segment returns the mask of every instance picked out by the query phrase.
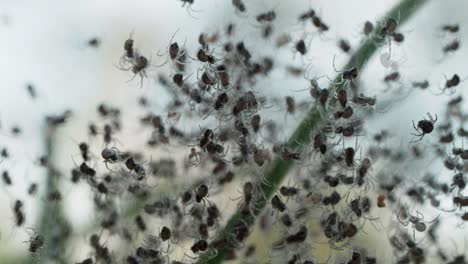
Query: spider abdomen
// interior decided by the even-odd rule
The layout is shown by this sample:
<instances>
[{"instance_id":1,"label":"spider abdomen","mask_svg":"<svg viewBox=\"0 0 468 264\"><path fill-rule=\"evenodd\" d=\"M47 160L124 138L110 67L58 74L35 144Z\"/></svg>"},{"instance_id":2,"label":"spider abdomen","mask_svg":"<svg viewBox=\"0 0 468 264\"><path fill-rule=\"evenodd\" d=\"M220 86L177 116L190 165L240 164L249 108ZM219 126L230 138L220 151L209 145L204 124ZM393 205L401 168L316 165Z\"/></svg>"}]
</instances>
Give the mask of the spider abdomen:
<instances>
[{"instance_id":1,"label":"spider abdomen","mask_svg":"<svg viewBox=\"0 0 468 264\"><path fill-rule=\"evenodd\" d=\"M434 127L432 122L428 120L420 120L418 123L418 128L420 128L423 132L423 133L427 134L432 132Z\"/></svg>"}]
</instances>

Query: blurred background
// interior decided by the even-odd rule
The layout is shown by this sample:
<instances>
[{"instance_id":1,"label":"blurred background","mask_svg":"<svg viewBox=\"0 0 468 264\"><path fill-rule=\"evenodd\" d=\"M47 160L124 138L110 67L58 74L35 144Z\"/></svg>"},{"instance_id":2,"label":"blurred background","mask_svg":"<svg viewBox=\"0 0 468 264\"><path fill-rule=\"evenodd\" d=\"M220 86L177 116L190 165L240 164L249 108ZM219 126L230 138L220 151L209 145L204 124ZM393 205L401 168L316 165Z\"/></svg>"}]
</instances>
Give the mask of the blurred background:
<instances>
[{"instance_id":1,"label":"blurred background","mask_svg":"<svg viewBox=\"0 0 468 264\"><path fill-rule=\"evenodd\" d=\"M361 43L361 28L366 20L375 21L399 1L391 0L359 0L351 1L331 0L302 1L244 0L248 10L248 15L235 13L231 1L197 0L189 7L176 0L120 1L60 1L50 0L36 1L0 0L0 146L8 150L10 158L0 163L0 171L8 170L14 184L8 187L2 185L0 193L0 263L19 263L21 258L30 254L24 241L28 241L33 228L38 224L45 198L33 199L26 192L31 183L39 183L39 197L43 195L41 187L46 178L47 170L39 165L38 157L47 153L47 134L44 122L45 115L59 114L66 110L73 111L69 121L52 135L54 164L66 174L60 184L64 199L64 213L74 231L69 253L72 262L85 258L87 250L82 249L88 240L87 236L94 219L90 190L82 185L74 185L69 182L69 168L73 167L73 156L79 155L78 142L89 141L86 128L90 121L99 120L95 106L104 102L123 109L122 124L128 124L119 139L123 148L140 149L144 143L134 138L143 135L136 123L130 121L142 117L141 110L136 103L141 96L147 96L153 113L162 113L169 96L158 84L156 74L144 79L141 88L139 77L129 81L133 75L116 68L123 53L123 42L132 35L139 50L146 54L153 54L152 63L159 64L166 60L156 55L158 51L167 49L172 37L192 51L197 47L199 33L223 31L230 22L237 23L237 34L248 43L252 53L269 53L272 41L258 38L260 28L255 26L255 15L273 8L278 15L274 25L275 32L290 32L295 40L303 34L297 23L297 16L309 8L314 8L332 29L323 36L313 36L307 61L310 65L309 77L324 76L335 77L332 60L335 55L338 70L348 58L335 44L343 37L355 48ZM465 48L468 2L463 0L449 0L430 2L400 29L406 36L404 44L392 46L392 58L403 73L403 82L428 79L433 93L404 89L394 94L399 87L386 87L381 81L391 70L383 66L380 59L389 49L383 46L361 74L362 87L367 94L381 96L387 94L397 100L385 107L365 125L371 134L381 129L389 129L402 149L408 148L412 130L411 120L419 120L429 112L443 117L443 108L449 99L446 95L435 96L445 81L444 77L457 72L463 80L468 76L466 60L468 53ZM287 77L284 73L274 72L269 79L261 84L262 88L273 96L291 95L297 98L308 96L308 82ZM461 44L460 50L452 55L445 56L441 48L451 40L438 30L441 24L458 23L461 27L457 37ZM25 202L26 224L19 228L15 228L13 208L16 198ZM289 52L276 53L275 61L286 61L302 65L304 59L294 55L292 46ZM176 149L151 149L149 155L156 159L170 155L186 155ZM301 117L287 119L279 137L286 139ZM426 160L420 164L444 178L440 164ZM199 128L183 118L178 122L183 131L192 131ZM379 233L369 227L370 236L363 243L378 240ZM33 85L37 94L35 100L27 92L27 85ZM457 88L458 93L467 95L466 81ZM383 246L374 253L392 255ZM166 66L154 71L174 74ZM448 241L464 234L460 233L445 237ZM99 45L91 46L88 42L96 37ZM16 126L22 130L17 134L11 132ZM98 145L95 150L98 156L102 146ZM283 118L283 113L276 112L277 118ZM235 196L237 189L228 190ZM292 94L290 90L305 90ZM430 146L431 140L422 142ZM459 244L460 252L465 245ZM329 81L320 79L325 84Z\"/></svg>"}]
</instances>

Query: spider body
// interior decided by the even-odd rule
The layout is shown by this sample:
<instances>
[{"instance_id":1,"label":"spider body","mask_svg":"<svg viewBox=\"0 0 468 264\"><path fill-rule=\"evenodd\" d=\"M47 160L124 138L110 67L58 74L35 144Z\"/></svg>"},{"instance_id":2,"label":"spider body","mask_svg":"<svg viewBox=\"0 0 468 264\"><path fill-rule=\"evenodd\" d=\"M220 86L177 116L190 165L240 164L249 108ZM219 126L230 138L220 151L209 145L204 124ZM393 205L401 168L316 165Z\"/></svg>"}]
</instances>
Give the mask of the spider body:
<instances>
[{"instance_id":1,"label":"spider body","mask_svg":"<svg viewBox=\"0 0 468 264\"><path fill-rule=\"evenodd\" d=\"M414 122L413 120L413 125L414 129L419 133L410 133L413 135L419 137L419 139L412 142L416 142L422 140L422 139L425 135L430 133L433 131L435 122L437 121L437 115L435 115L435 120L430 113L427 113L429 119L425 119L418 121L417 127Z\"/></svg>"}]
</instances>

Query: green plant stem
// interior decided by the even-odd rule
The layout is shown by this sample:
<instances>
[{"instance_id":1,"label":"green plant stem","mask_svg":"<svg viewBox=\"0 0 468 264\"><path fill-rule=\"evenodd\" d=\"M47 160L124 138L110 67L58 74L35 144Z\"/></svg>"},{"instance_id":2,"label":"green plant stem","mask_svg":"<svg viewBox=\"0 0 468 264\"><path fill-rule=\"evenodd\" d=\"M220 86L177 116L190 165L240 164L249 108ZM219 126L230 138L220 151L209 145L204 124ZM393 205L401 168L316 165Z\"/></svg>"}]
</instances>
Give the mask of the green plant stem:
<instances>
[{"instance_id":1,"label":"green plant stem","mask_svg":"<svg viewBox=\"0 0 468 264\"><path fill-rule=\"evenodd\" d=\"M126 205L121 214L121 219L132 219L142 212L146 204L151 203L158 201L162 201L165 199L171 199L175 193L181 192L192 186L191 184L181 183L173 183L164 185L155 190L151 191L149 198L145 199L132 197L129 197L130 203ZM83 227L80 233L87 234L96 230L101 227L95 223L92 223L84 227ZM155 200L149 200L155 198Z\"/></svg>"},{"instance_id":2,"label":"green plant stem","mask_svg":"<svg viewBox=\"0 0 468 264\"><path fill-rule=\"evenodd\" d=\"M288 141L288 147L296 151L300 151L311 142L311 133L320 125L322 121L327 115L327 110L313 107L306 116L300 123ZM375 53L378 48L379 44L384 43L386 38L383 38L379 31L379 26L377 26L371 37L365 41L349 60L344 69L350 69L355 67L361 72L368 61ZM266 182L261 185L267 199L269 199L284 179L288 172L294 164L292 161L287 161L277 158L273 163L266 175ZM398 19L399 26L405 22L429 0L403 0L389 11L379 24L380 25L388 18L393 18ZM256 209L253 214L253 217L245 218L240 212L236 212L230 219L221 233L220 238L232 237L238 227L248 225L253 225L256 218L265 206L268 200L260 199L256 204ZM225 247L218 250L216 256L212 258L213 252L211 252L201 256L198 263L208 263L213 264L222 262L229 251L235 248L235 244L229 242ZM341 81L341 76L337 76L334 82L338 85L332 84L329 90L331 92L338 89L346 88L345 83ZM331 99L330 105L334 105L336 100Z\"/></svg>"},{"instance_id":3,"label":"green plant stem","mask_svg":"<svg viewBox=\"0 0 468 264\"><path fill-rule=\"evenodd\" d=\"M60 177L59 173L54 165L54 151L56 131L57 127L49 125L46 125L45 132L45 149L48 163L47 168L44 192L45 196L41 213L39 220L37 234L44 237L44 244L39 253L40 255L39 260L44 263L51 261L55 263L67 263L65 256L67 248L66 247L66 241L70 233L70 226L65 217L62 206L63 201L49 201L47 196L52 192L58 190L59 177ZM37 259L32 259L30 263L37 263Z\"/></svg>"}]
</instances>

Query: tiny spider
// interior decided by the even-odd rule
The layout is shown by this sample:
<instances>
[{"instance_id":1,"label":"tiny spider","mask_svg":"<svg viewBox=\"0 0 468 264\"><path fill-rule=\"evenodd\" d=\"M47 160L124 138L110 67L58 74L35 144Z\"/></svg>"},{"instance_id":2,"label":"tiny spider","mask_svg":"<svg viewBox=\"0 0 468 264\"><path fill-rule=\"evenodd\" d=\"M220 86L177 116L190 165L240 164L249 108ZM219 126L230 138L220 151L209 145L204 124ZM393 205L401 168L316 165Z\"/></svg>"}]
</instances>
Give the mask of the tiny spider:
<instances>
[{"instance_id":1,"label":"tiny spider","mask_svg":"<svg viewBox=\"0 0 468 264\"><path fill-rule=\"evenodd\" d=\"M412 141L412 142L416 142L422 140L425 135L430 133L433 131L435 122L437 121L437 115L435 115L435 120L429 112L427 114L429 118L429 120L425 119L418 121L417 128L416 126L413 119L413 125L414 129L418 132L418 134L414 133L411 133L411 134L420 138L417 140Z\"/></svg>"},{"instance_id":2,"label":"tiny spider","mask_svg":"<svg viewBox=\"0 0 468 264\"><path fill-rule=\"evenodd\" d=\"M27 229L31 229L34 233L33 235L30 235L30 237L29 241L25 241L25 243L29 243L28 251L33 254L38 254L39 252L39 251L44 244L44 237L40 235L34 230L30 228Z\"/></svg>"},{"instance_id":3,"label":"tiny spider","mask_svg":"<svg viewBox=\"0 0 468 264\"><path fill-rule=\"evenodd\" d=\"M416 215L409 214L407 220L401 219L400 216L401 211L397 214L397 218L400 223L404 226L409 226L407 225L412 224L413 232L413 237L415 241L415 231L420 232L425 232L427 228L427 224L431 224L437 221L439 217L439 216L435 217L434 219L429 221L424 219L424 215L420 212L416 210Z\"/></svg>"}]
</instances>

